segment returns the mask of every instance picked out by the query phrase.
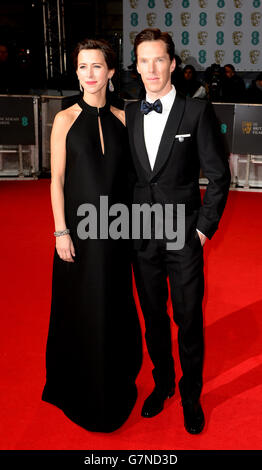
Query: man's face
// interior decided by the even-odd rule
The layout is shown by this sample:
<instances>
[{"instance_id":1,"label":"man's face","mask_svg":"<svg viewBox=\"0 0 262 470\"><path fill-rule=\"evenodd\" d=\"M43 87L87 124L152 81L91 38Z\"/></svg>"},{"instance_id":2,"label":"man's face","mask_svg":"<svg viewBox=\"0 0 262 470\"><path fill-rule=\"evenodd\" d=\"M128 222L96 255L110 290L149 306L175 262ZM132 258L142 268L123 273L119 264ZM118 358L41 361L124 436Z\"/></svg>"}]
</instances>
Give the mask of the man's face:
<instances>
[{"instance_id":1,"label":"man's face","mask_svg":"<svg viewBox=\"0 0 262 470\"><path fill-rule=\"evenodd\" d=\"M169 92L171 88L171 74L174 70L176 65L175 58L171 62L165 42L161 40L156 40L154 41L145 41L140 44L137 49L137 70L140 74L148 95L153 98L160 98Z\"/></svg>"},{"instance_id":2,"label":"man's face","mask_svg":"<svg viewBox=\"0 0 262 470\"><path fill-rule=\"evenodd\" d=\"M229 67L225 67L225 73L227 77L228 78L232 78L233 74L234 76L234 71Z\"/></svg>"},{"instance_id":3,"label":"man's face","mask_svg":"<svg viewBox=\"0 0 262 470\"><path fill-rule=\"evenodd\" d=\"M8 56L8 51L6 46L2 45L0 45L0 62L5 62L7 60Z\"/></svg>"},{"instance_id":4,"label":"man's face","mask_svg":"<svg viewBox=\"0 0 262 470\"><path fill-rule=\"evenodd\" d=\"M185 80L192 80L193 76L192 70L191 69L188 69L184 70L184 76Z\"/></svg>"}]
</instances>

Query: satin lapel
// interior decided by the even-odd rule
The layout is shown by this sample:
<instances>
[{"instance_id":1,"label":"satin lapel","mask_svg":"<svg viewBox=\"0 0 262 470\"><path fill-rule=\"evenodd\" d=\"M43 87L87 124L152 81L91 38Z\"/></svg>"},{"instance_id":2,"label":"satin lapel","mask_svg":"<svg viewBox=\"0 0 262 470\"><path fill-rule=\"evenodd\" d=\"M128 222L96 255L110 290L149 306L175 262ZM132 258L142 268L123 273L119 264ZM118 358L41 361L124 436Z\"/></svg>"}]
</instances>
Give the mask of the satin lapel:
<instances>
[{"instance_id":1,"label":"satin lapel","mask_svg":"<svg viewBox=\"0 0 262 470\"><path fill-rule=\"evenodd\" d=\"M184 113L185 105L186 101L181 95L177 94L169 115L160 143L154 167L152 172L151 179L154 178L163 166L168 158L170 154L173 143L180 123Z\"/></svg>"},{"instance_id":2,"label":"satin lapel","mask_svg":"<svg viewBox=\"0 0 262 470\"><path fill-rule=\"evenodd\" d=\"M134 143L137 155L140 162L147 174L150 176L152 172L150 165L148 156L145 143L144 134L144 128L143 115L140 110L140 101L135 115L134 130Z\"/></svg>"}]
</instances>

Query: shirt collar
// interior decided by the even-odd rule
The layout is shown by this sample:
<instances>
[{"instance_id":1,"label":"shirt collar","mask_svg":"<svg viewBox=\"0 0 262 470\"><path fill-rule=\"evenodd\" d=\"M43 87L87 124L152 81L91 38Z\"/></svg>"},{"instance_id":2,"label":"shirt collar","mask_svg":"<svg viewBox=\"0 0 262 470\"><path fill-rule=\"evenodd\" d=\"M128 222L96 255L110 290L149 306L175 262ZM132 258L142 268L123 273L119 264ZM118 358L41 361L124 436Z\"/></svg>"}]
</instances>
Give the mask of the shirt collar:
<instances>
[{"instance_id":1,"label":"shirt collar","mask_svg":"<svg viewBox=\"0 0 262 470\"><path fill-rule=\"evenodd\" d=\"M170 91L165 95L160 98L163 107L163 111L170 110L174 102L176 95L176 90L173 84L172 83L172 87ZM155 101L155 100L150 99L146 94L146 100L151 103Z\"/></svg>"}]
</instances>

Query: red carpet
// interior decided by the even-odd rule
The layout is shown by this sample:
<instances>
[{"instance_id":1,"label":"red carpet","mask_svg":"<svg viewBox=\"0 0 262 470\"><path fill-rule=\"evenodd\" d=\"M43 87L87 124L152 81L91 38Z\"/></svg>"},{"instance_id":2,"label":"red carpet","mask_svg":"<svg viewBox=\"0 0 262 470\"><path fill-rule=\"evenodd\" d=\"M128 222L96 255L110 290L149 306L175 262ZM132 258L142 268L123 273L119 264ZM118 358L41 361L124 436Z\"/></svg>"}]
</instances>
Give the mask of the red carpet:
<instances>
[{"instance_id":1,"label":"red carpet","mask_svg":"<svg viewBox=\"0 0 262 470\"><path fill-rule=\"evenodd\" d=\"M90 433L74 424L58 409L40 400L45 378L45 348L49 319L52 255L54 246L53 225L49 194L49 180L0 182L1 218L1 290L0 305L2 316L0 338L1 349L0 362L1 371L0 410L1 435L0 448L13 450L82 449L129 449L145 450L162 449L190 450L211 449L223 450L232 449L261 449L262 343L262 253L261 244L262 222L262 193L231 192L219 230L211 242L207 242L205 249L206 292L204 301L206 347L202 403L205 411L207 425L200 436L191 436L184 431L182 410L178 391L167 404L163 412L155 418L147 420L139 416L143 401L152 389L151 365L145 350L143 366L138 378L139 398L130 418L121 429L112 434ZM176 328L173 326L175 360L178 380L180 373L176 342ZM144 328L140 312L141 324Z\"/></svg>"}]
</instances>

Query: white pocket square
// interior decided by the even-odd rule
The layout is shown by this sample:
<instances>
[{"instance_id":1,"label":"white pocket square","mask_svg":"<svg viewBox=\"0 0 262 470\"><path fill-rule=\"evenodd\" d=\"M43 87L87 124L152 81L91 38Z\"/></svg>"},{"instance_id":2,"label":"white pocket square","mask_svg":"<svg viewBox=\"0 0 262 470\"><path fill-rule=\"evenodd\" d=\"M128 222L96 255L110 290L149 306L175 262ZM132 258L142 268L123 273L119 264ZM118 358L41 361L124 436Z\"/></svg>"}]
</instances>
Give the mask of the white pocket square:
<instances>
[{"instance_id":1,"label":"white pocket square","mask_svg":"<svg viewBox=\"0 0 262 470\"><path fill-rule=\"evenodd\" d=\"M174 136L176 137L174 138L176 138L180 141L178 142L182 142L185 140L183 139L191 136L191 134L178 134Z\"/></svg>"}]
</instances>

